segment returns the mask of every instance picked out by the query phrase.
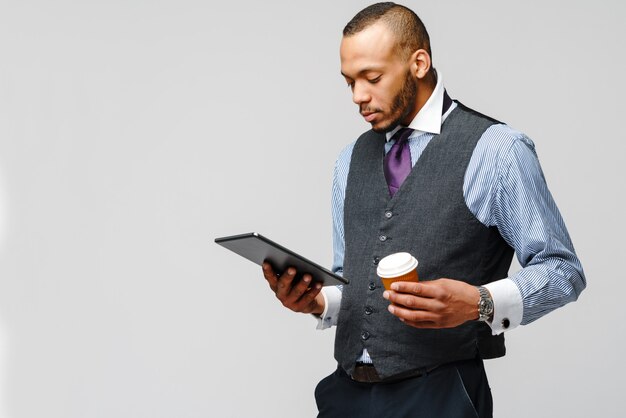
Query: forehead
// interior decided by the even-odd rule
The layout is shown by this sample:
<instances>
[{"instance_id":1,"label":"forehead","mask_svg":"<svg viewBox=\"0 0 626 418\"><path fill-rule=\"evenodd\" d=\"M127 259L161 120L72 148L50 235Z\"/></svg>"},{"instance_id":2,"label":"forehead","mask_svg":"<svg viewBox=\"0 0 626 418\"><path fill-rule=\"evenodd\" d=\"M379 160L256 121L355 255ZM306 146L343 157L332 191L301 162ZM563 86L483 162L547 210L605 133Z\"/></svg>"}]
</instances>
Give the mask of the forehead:
<instances>
[{"instance_id":1,"label":"forehead","mask_svg":"<svg viewBox=\"0 0 626 418\"><path fill-rule=\"evenodd\" d=\"M349 76L353 76L367 69L378 68L382 69L398 62L398 58L395 52L396 38L383 22L378 22L351 36L343 37L340 48L341 68L343 74Z\"/></svg>"}]
</instances>

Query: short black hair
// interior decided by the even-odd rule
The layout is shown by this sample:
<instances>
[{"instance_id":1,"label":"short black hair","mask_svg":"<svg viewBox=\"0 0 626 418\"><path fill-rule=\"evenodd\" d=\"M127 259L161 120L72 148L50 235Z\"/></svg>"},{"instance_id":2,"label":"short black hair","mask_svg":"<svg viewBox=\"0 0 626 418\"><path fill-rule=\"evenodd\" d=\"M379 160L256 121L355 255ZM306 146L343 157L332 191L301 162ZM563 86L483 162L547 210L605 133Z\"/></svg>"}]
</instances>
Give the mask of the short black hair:
<instances>
[{"instance_id":1,"label":"short black hair","mask_svg":"<svg viewBox=\"0 0 626 418\"><path fill-rule=\"evenodd\" d=\"M345 27L343 31L343 36L347 37L357 33L382 20L391 30L397 38L398 46L398 52L408 57L418 49L423 49L427 51L432 61L432 55L429 36L427 31L423 23L417 15L407 7L390 2L384 2L371 5L357 13Z\"/></svg>"}]
</instances>

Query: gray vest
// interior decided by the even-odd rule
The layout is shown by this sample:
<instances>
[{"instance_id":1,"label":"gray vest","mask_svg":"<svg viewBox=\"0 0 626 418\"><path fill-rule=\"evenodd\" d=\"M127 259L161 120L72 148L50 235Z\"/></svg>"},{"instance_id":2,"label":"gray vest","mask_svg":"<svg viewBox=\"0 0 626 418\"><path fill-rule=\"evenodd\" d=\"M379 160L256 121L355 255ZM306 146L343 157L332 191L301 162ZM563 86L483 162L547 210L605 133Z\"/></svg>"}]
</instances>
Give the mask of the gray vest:
<instances>
[{"instance_id":1,"label":"gray vest","mask_svg":"<svg viewBox=\"0 0 626 418\"><path fill-rule=\"evenodd\" d=\"M383 256L402 251L409 252L419 260L418 273L421 282L444 277L462 280L473 285L480 285L507 277L513 253L496 229L483 226L468 209L463 194L464 175L477 142L488 127L498 122L458 104L446 119L440 134L432 139L398 192L390 198L383 170L385 136L369 130L357 140L352 155L347 184L344 209L345 248L344 275L351 283L344 286L335 343L335 357L343 369L350 374L363 350L367 349L380 376L384 378L412 370L475 357L490 358L503 356L505 352L503 335L492 337L489 325L476 321L471 321L452 329L422 330L405 325L387 311L388 302L382 297L383 287L375 272L378 262Z\"/></svg>"}]
</instances>

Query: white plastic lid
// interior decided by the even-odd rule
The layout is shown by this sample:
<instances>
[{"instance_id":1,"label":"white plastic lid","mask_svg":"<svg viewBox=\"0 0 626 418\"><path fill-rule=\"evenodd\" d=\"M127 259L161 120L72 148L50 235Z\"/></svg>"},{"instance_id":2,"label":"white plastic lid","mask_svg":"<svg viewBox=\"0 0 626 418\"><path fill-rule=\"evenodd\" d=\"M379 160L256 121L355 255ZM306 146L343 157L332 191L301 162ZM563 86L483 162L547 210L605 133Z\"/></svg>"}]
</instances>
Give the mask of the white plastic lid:
<instances>
[{"instance_id":1,"label":"white plastic lid","mask_svg":"<svg viewBox=\"0 0 626 418\"><path fill-rule=\"evenodd\" d=\"M418 266L418 262L410 253L404 252L401 252L389 255L380 260L377 269L377 273L379 277L387 278L391 278L403 275L409 273Z\"/></svg>"}]
</instances>

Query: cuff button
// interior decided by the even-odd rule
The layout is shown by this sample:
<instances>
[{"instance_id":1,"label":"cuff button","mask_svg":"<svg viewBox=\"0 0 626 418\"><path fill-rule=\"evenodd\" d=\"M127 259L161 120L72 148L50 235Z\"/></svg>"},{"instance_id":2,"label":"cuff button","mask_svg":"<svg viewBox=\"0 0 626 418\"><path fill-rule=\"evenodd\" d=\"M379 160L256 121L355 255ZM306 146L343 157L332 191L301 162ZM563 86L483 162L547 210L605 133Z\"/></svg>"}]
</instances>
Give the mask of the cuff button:
<instances>
[{"instance_id":1,"label":"cuff button","mask_svg":"<svg viewBox=\"0 0 626 418\"><path fill-rule=\"evenodd\" d=\"M509 328L510 324L510 322L508 318L504 318L501 322L503 328L505 329Z\"/></svg>"}]
</instances>

